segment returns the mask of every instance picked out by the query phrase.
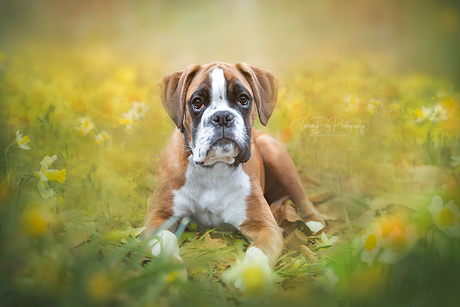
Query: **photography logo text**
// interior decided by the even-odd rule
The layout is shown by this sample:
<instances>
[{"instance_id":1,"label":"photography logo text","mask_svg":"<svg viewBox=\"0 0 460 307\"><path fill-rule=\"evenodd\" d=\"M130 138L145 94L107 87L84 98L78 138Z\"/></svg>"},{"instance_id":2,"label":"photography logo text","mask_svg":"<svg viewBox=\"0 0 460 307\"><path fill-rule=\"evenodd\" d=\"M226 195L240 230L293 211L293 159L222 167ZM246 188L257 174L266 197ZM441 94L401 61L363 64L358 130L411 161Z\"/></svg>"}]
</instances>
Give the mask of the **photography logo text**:
<instances>
[{"instance_id":1,"label":"photography logo text","mask_svg":"<svg viewBox=\"0 0 460 307\"><path fill-rule=\"evenodd\" d=\"M353 133L357 133L360 135L364 135L364 130L366 126L360 120L358 124L355 124L346 120L344 120L340 117L336 116L331 118L321 117L314 117L310 119L303 117L298 118L291 123L291 129L294 135L299 135L304 132L309 132L313 136L343 137L347 137L352 135Z\"/></svg>"}]
</instances>

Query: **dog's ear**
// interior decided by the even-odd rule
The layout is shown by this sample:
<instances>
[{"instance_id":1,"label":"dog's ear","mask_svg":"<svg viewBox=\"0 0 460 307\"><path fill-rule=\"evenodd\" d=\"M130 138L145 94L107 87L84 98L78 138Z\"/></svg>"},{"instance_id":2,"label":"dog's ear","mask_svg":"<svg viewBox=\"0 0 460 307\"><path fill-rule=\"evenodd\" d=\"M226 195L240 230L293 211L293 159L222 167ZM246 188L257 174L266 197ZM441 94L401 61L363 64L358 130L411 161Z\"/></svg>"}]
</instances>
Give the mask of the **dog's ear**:
<instances>
[{"instance_id":1,"label":"dog's ear","mask_svg":"<svg viewBox=\"0 0 460 307\"><path fill-rule=\"evenodd\" d=\"M277 80L272 73L266 70L241 62L235 65L243 74L249 83L253 92L255 101L259 116L260 121L265 127L275 107L278 94L278 89Z\"/></svg>"},{"instance_id":2,"label":"dog's ear","mask_svg":"<svg viewBox=\"0 0 460 307\"><path fill-rule=\"evenodd\" d=\"M164 107L169 115L181 131L183 130L183 120L186 109L186 96L187 90L194 76L201 66L196 64L191 64L184 70L165 75L161 79L158 83L160 90L161 99Z\"/></svg>"}]
</instances>

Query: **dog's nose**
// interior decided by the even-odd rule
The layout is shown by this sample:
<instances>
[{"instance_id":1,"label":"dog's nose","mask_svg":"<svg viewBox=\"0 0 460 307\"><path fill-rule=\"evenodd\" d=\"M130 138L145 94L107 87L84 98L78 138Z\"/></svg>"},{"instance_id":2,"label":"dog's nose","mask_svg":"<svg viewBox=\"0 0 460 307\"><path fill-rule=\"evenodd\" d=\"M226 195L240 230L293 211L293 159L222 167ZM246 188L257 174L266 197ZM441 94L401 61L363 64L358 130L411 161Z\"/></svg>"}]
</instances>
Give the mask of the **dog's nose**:
<instances>
[{"instance_id":1,"label":"dog's nose","mask_svg":"<svg viewBox=\"0 0 460 307\"><path fill-rule=\"evenodd\" d=\"M230 127L233 125L234 121L234 116L231 112L225 111L216 111L211 117L211 123L216 127Z\"/></svg>"}]
</instances>

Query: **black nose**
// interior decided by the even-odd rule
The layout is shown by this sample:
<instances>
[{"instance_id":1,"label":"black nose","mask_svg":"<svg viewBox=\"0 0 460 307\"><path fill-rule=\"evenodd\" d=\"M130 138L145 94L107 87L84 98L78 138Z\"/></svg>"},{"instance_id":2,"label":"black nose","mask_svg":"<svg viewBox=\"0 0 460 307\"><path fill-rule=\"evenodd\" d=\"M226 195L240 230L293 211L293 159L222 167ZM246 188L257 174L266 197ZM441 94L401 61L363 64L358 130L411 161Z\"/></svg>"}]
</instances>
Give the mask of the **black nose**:
<instances>
[{"instance_id":1,"label":"black nose","mask_svg":"<svg viewBox=\"0 0 460 307\"><path fill-rule=\"evenodd\" d=\"M216 111L211 117L211 123L216 127L230 127L233 125L234 121L234 116L231 112L225 111Z\"/></svg>"}]
</instances>

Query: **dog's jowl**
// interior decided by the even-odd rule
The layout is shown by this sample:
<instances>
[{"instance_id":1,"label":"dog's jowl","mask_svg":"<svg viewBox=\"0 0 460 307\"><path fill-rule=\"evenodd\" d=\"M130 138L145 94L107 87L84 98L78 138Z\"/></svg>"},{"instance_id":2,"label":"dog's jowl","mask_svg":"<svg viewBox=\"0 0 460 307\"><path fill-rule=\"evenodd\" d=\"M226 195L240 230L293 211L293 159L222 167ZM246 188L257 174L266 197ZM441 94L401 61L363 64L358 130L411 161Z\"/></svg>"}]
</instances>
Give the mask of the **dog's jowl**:
<instances>
[{"instance_id":1,"label":"dog's jowl","mask_svg":"<svg viewBox=\"0 0 460 307\"><path fill-rule=\"evenodd\" d=\"M244 63L234 65L216 62L205 65L190 65L184 70L166 75L160 80L159 84L163 105L177 127L162 157L160 173L155 191L151 198L145 220L146 236L151 236L172 216L193 219L201 229L214 228L239 231L252 243L246 252L245 263L258 262L268 277L282 250L282 235L268 204L287 195L294 202L307 225L315 233L324 228L324 221L305 194L293 162L280 143L268 135L252 128L256 112L262 125L266 125L274 109L277 98L277 81L270 72ZM160 245L155 238L149 244L155 256L164 255L174 257L181 261L177 240L171 229L163 229L155 234L164 241ZM245 286L241 279L235 284L244 291Z\"/></svg>"}]
</instances>

